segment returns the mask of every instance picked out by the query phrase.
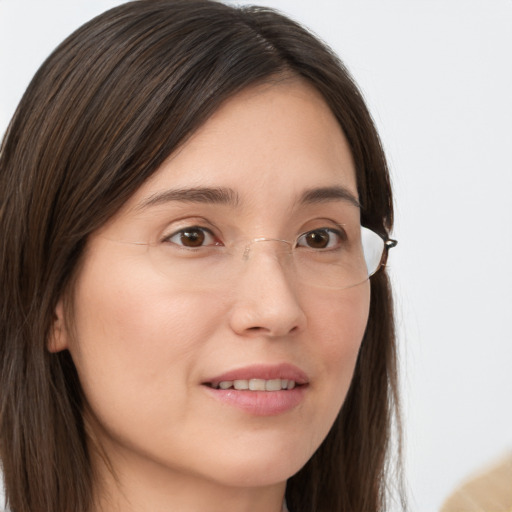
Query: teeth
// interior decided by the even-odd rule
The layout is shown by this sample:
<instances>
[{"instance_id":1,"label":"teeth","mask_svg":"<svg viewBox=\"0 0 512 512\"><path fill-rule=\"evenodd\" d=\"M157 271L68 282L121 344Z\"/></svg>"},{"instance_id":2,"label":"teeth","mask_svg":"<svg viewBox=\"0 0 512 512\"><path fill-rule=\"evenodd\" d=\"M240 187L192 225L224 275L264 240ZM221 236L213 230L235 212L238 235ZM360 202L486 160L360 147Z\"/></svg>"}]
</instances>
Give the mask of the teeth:
<instances>
[{"instance_id":1,"label":"teeth","mask_svg":"<svg viewBox=\"0 0 512 512\"><path fill-rule=\"evenodd\" d=\"M268 380L260 379L252 379L248 380L222 381L218 383L212 383L213 388L225 390L232 388L236 390L267 391L274 391L289 390L293 389L296 385L295 381L287 379L272 379Z\"/></svg>"},{"instance_id":2,"label":"teeth","mask_svg":"<svg viewBox=\"0 0 512 512\"><path fill-rule=\"evenodd\" d=\"M237 380L233 381L233 387L237 390L248 390L249 388L249 381L247 380Z\"/></svg>"},{"instance_id":3,"label":"teeth","mask_svg":"<svg viewBox=\"0 0 512 512\"><path fill-rule=\"evenodd\" d=\"M249 389L252 391L265 391L265 380L261 379L252 379L250 380L249 381Z\"/></svg>"},{"instance_id":4,"label":"teeth","mask_svg":"<svg viewBox=\"0 0 512 512\"><path fill-rule=\"evenodd\" d=\"M269 380L265 382L265 390L268 391L278 391L282 389L281 379L272 379L274 380Z\"/></svg>"}]
</instances>

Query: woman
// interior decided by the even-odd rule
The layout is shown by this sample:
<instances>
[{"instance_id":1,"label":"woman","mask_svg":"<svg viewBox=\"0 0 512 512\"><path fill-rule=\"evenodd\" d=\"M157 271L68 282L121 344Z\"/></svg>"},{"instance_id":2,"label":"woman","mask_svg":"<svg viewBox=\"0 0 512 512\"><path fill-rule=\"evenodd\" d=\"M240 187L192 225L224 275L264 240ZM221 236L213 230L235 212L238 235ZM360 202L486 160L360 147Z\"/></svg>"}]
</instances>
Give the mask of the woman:
<instances>
[{"instance_id":1,"label":"woman","mask_svg":"<svg viewBox=\"0 0 512 512\"><path fill-rule=\"evenodd\" d=\"M393 218L388 172L379 139L363 101L345 68L330 51L304 29L275 12L260 8L235 8L205 0L141 0L117 7L84 25L59 46L34 77L10 125L1 149L2 230L1 275L1 450L8 503L13 512L44 511L280 511L285 497L289 511L384 511L391 420L398 401L391 297L384 268Z\"/></svg>"}]
</instances>

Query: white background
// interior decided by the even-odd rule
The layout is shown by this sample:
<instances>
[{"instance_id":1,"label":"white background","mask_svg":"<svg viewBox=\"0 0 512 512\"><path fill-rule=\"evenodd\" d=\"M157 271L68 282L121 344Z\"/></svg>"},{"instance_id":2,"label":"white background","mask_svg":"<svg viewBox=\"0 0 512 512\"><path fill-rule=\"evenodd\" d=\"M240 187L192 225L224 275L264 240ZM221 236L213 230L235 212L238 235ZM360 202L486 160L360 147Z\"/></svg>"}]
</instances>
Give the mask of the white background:
<instances>
[{"instance_id":1,"label":"white background","mask_svg":"<svg viewBox=\"0 0 512 512\"><path fill-rule=\"evenodd\" d=\"M381 133L389 159L396 198L398 247L392 252L390 265L396 293L402 368L406 440L406 471L412 511L436 511L445 497L464 477L512 449L512 336L511 332L512 286L512 0L267 0L264 4L281 9L314 30L338 52L360 84ZM122 2L111 0L0 0L0 133L4 132L10 116L35 70L58 42L90 17Z\"/></svg>"}]
</instances>

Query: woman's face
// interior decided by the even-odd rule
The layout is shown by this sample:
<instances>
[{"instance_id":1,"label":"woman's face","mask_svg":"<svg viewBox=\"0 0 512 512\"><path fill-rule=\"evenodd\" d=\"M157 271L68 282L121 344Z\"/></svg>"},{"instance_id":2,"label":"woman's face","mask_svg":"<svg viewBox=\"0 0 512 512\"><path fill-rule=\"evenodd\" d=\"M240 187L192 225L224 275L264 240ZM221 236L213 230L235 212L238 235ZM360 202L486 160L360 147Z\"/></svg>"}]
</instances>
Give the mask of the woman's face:
<instances>
[{"instance_id":1,"label":"woman's face","mask_svg":"<svg viewBox=\"0 0 512 512\"><path fill-rule=\"evenodd\" d=\"M88 405L86 415L90 433L123 476L144 469L145 475L174 475L231 486L264 486L283 482L303 466L327 435L346 396L368 317L370 288L369 282L341 291L319 286L313 274L305 284L291 267L283 241L246 242L260 237L289 241L306 232L323 228L329 246L341 243L336 231L342 224L349 230L359 227L359 211L349 196L357 197L354 166L345 136L318 92L300 80L289 80L248 89L230 99L142 186L115 217L90 238L74 294L74 336L61 329L50 344L51 351L70 349ZM241 250L226 265L226 248L233 240L240 240ZM319 232L302 238L300 244L317 246ZM242 390L252 378L252 388L266 386L269 390ZM296 389L271 390L290 386L293 379Z\"/></svg>"}]
</instances>

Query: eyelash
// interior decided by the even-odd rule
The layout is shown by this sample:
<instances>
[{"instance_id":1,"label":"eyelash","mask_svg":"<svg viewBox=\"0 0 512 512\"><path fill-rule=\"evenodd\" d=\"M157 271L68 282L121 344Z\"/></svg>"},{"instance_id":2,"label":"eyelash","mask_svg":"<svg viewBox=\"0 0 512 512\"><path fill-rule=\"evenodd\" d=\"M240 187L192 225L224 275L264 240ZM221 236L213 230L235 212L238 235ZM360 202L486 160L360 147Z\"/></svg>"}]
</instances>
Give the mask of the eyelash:
<instances>
[{"instance_id":1,"label":"eyelash","mask_svg":"<svg viewBox=\"0 0 512 512\"><path fill-rule=\"evenodd\" d=\"M163 241L174 244L178 246L190 249L197 249L201 247L212 246L223 246L222 242L216 238L213 232L209 229L204 227L198 226L188 226L179 230L165 237ZM200 235L197 237L201 245L186 245L173 240L174 237L180 237L183 242L183 238L188 234ZM213 240L213 243L203 245L204 240L209 237Z\"/></svg>"},{"instance_id":2,"label":"eyelash","mask_svg":"<svg viewBox=\"0 0 512 512\"><path fill-rule=\"evenodd\" d=\"M183 228L165 237L162 242L174 244L179 247L190 249L198 249L203 247L220 246L225 245L214 234L210 229L200 226L195 225ZM347 235L345 230L340 227L337 229L322 227L310 230L303 233L297 238L296 247L303 247L315 250L334 250L338 249L342 242L347 241ZM309 241L315 243L317 236L319 243L327 242L326 247L313 247L309 244L301 246L301 242L307 240L307 236L314 237ZM187 241L192 241L192 245L187 245L183 243L185 236L192 236ZM335 235L338 239L334 246L332 244L332 235ZM207 239L211 239L210 243L204 243ZM327 241L325 237L326 233L328 236ZM173 240L178 236L179 240Z\"/></svg>"},{"instance_id":3,"label":"eyelash","mask_svg":"<svg viewBox=\"0 0 512 512\"><path fill-rule=\"evenodd\" d=\"M299 246L301 240L305 240L308 236L317 235L320 233L325 234L329 234L328 246L324 247L312 247L309 245L305 247L312 249L325 250L333 250L338 249L342 242L347 241L347 235L345 231L341 227L337 229L322 227L310 230L300 235L297 240L297 246ZM330 235L335 235L338 239L337 243L333 246L329 245L331 244Z\"/></svg>"}]
</instances>

